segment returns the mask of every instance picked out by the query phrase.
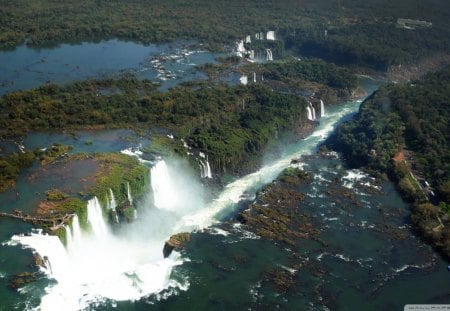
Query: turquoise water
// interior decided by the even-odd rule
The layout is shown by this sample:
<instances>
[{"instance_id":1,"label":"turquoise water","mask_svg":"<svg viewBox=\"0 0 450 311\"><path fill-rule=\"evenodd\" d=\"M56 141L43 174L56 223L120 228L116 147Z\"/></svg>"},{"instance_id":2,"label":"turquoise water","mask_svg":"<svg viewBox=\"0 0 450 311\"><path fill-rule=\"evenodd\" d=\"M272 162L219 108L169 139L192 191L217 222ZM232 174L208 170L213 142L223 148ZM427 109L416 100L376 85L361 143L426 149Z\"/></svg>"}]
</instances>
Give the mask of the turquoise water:
<instances>
[{"instance_id":1,"label":"turquoise water","mask_svg":"<svg viewBox=\"0 0 450 311\"><path fill-rule=\"evenodd\" d=\"M236 205L231 205L221 211L222 223L215 226L227 232L226 236L205 231L194 234L190 249L184 256L190 260L173 269L171 279L189 280L188 290L173 289L133 302L118 302L106 301L104 305L92 306L93 310L169 310L275 310L400 310L405 303L450 303L450 281L445 262L429 247L413 235L408 220L409 210L390 183L382 183L380 192L371 194L357 184L374 181L366 176L355 182L352 189L356 194L357 205L342 198L338 201L326 194L329 189L341 190L348 172L340 159L304 158L306 170L315 177L311 184L299 186L297 190L308 195L298 206L301 211L311 217L315 226L321 230L320 238L327 242L327 247L305 239L295 249L263 239L258 239L235 221ZM205 77L193 70L193 65L214 60L214 54L203 52L190 53L181 46L158 45L144 46L133 43L111 40L98 43L87 43L79 45L62 45L55 49L32 50L22 46L13 52L0 52L1 93L35 87L49 81L59 83L131 72L142 78L156 79L162 83L162 88L168 88L184 80ZM52 282L40 273L38 280L25 286L18 292L7 288L10 277L18 273L35 271L30 265L32 261L31 251L5 244L13 234L29 232L33 226L1 218L0 230L0 310L22 310L38 306L45 287ZM85 131L72 134L32 133L21 142L26 149L45 148L56 142L74 146L72 153L87 152L114 152L147 143L147 139L126 129L94 132ZM0 194L0 205L3 211L11 211L17 208L29 212L43 199L45 190L56 186L79 191L77 181L91 168L82 166L73 176L66 176L58 170L43 172L36 165L24 171L19 178L17 189ZM303 263L305 267L292 274L293 284L286 292L277 292L268 271L283 271ZM320 139L316 137L301 143L286 147L286 155L300 148L314 152ZM362 79L361 84L370 92L377 88L377 83ZM349 111L343 119L350 118L359 105L354 103L347 107ZM260 180L250 189L255 191L271 180ZM339 111L340 107L328 108L330 112ZM399 240L393 232L404 237ZM327 182L337 178L338 183Z\"/></svg>"}]
</instances>

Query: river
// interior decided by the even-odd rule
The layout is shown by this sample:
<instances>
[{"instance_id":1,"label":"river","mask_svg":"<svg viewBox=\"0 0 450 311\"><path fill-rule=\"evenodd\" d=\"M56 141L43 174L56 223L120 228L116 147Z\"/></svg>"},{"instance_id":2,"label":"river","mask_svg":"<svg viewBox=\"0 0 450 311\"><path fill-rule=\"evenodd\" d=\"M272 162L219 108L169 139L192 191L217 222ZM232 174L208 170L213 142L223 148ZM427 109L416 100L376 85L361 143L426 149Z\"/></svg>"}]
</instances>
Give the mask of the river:
<instances>
[{"instance_id":1,"label":"river","mask_svg":"<svg viewBox=\"0 0 450 311\"><path fill-rule=\"evenodd\" d=\"M313 133L304 139L285 147L283 154L268 163L263 163L258 171L235 179L211 199L197 173L172 159L164 159L153 165L148 192L154 194L137 201L138 218L133 223L112 227L104 220L94 199L88 203L91 232L80 233L75 222L67 229L73 239L65 248L57 238L43 235L29 225L3 219L0 228L0 288L1 310L40 308L44 310L76 310L84 308L98 310L136 310L287 309L326 310L330 308L344 310L398 309L407 303L445 302L448 297L449 280L444 261L425 244L412 235L407 219L408 208L388 181L376 186L373 179L361 172L347 170L340 159L304 158L301 166L314 177L313 182L298 189L308 195L300 207L321 227L322 237L329 244L326 248L307 242L294 252L301 255L293 259L293 250L254 235L234 220L242 195L254 194L290 165L291 159L315 153L318 147L342 121L351 117L358 109L360 100L326 107L326 113ZM134 148L149 142L129 131L117 130L100 132L81 132L74 135L34 133L23 141L26 148L42 147L51 142L71 142L72 152L119 151ZM5 210L17 208L28 210L40 199L45 188L61 181L51 174L30 180L37 167L32 167L21 174L18 184L19 198L12 190L0 195L0 201ZM15 274L34 270L30 267L33 251L47 257L50 264L40 271L37 280L21 287L19 291L12 291L8 287L10 277ZM196 230L189 251L183 255L175 252L168 258L163 258L162 251L164 243L173 233ZM324 194L332 187L351 189L362 208L343 209ZM277 291L268 271L286 270L295 276L295 283L288 292ZM362 83L369 94L377 88L377 82L364 79ZM37 76L18 88L27 88L43 82ZM404 234L404 239L394 239L385 226ZM360 189L358 184L379 188L375 194ZM307 262L309 267L298 272L292 266ZM69 178L66 187L77 187ZM133 51L139 60L146 55ZM86 76L73 76L68 80L77 80ZM318 275L316 270L325 271Z\"/></svg>"}]
</instances>

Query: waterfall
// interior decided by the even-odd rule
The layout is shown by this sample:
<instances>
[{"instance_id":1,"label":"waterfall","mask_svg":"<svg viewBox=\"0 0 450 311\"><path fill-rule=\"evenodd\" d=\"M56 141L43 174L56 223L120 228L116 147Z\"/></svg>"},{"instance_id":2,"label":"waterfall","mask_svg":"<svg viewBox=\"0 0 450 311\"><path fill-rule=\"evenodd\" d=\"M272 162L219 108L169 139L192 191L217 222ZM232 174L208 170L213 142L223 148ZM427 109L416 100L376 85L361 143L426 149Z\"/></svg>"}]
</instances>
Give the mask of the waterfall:
<instances>
[{"instance_id":1,"label":"waterfall","mask_svg":"<svg viewBox=\"0 0 450 311\"><path fill-rule=\"evenodd\" d=\"M312 121L313 120L312 116L312 112L310 107L309 106L306 108L307 112L307 119Z\"/></svg>"},{"instance_id":2,"label":"waterfall","mask_svg":"<svg viewBox=\"0 0 450 311\"><path fill-rule=\"evenodd\" d=\"M112 189L109 189L111 199L110 200L108 205L109 207L109 209L111 209L113 214L115 218L116 223L119 223L119 221L116 209L117 205Z\"/></svg>"},{"instance_id":3,"label":"waterfall","mask_svg":"<svg viewBox=\"0 0 450 311\"><path fill-rule=\"evenodd\" d=\"M257 82L256 79L256 72L253 72L253 82L256 83Z\"/></svg>"},{"instance_id":4,"label":"waterfall","mask_svg":"<svg viewBox=\"0 0 450 311\"><path fill-rule=\"evenodd\" d=\"M254 50L250 50L249 53L249 59L253 60L255 57L255 51Z\"/></svg>"},{"instance_id":5,"label":"waterfall","mask_svg":"<svg viewBox=\"0 0 450 311\"><path fill-rule=\"evenodd\" d=\"M179 206L180 200L174 181L170 175L166 162L162 160L157 163L151 168L151 185L153 192L154 205L159 209L174 210Z\"/></svg>"},{"instance_id":6,"label":"waterfall","mask_svg":"<svg viewBox=\"0 0 450 311\"><path fill-rule=\"evenodd\" d=\"M201 178L207 178L211 179L212 177L212 173L209 161L206 158L206 161L199 159L200 170L200 174Z\"/></svg>"},{"instance_id":7,"label":"waterfall","mask_svg":"<svg viewBox=\"0 0 450 311\"><path fill-rule=\"evenodd\" d=\"M245 43L251 43L251 36L249 35L247 35L245 41Z\"/></svg>"},{"instance_id":8,"label":"waterfall","mask_svg":"<svg viewBox=\"0 0 450 311\"><path fill-rule=\"evenodd\" d=\"M71 230L69 225L65 225L66 244L67 248L70 249L73 243L72 234Z\"/></svg>"},{"instance_id":9,"label":"waterfall","mask_svg":"<svg viewBox=\"0 0 450 311\"><path fill-rule=\"evenodd\" d=\"M206 174L206 178L212 179L210 178L212 178L212 173L208 157L206 159L206 169L207 167Z\"/></svg>"},{"instance_id":10,"label":"waterfall","mask_svg":"<svg viewBox=\"0 0 450 311\"><path fill-rule=\"evenodd\" d=\"M268 31L266 35L266 39L272 41L276 40L275 35L275 31Z\"/></svg>"},{"instance_id":11,"label":"waterfall","mask_svg":"<svg viewBox=\"0 0 450 311\"><path fill-rule=\"evenodd\" d=\"M315 109L311 102L309 102L308 106L309 106L307 110L308 110L308 118L310 120L316 120L316 114ZM310 115L311 117L310 119L309 117Z\"/></svg>"},{"instance_id":12,"label":"waterfall","mask_svg":"<svg viewBox=\"0 0 450 311\"><path fill-rule=\"evenodd\" d=\"M129 182L127 182L127 196L130 206L133 206L133 201L131 193L131 191Z\"/></svg>"},{"instance_id":13,"label":"waterfall","mask_svg":"<svg viewBox=\"0 0 450 311\"><path fill-rule=\"evenodd\" d=\"M247 85L248 83L248 77L246 75L242 75L240 78L240 83L243 85Z\"/></svg>"},{"instance_id":14,"label":"waterfall","mask_svg":"<svg viewBox=\"0 0 450 311\"><path fill-rule=\"evenodd\" d=\"M170 287L187 288L189 279L183 281L170 279L171 272L176 265L183 264L176 252L164 260L161 249L168 237L173 234L209 226L233 211L244 193L254 192L273 180L284 169L290 165L292 158L297 158L304 154L311 154L332 132L336 124L345 117L357 111L360 103L352 102L328 109L327 115L308 138L286 147L284 156L262 167L257 171L239 178L230 183L207 205L202 204L200 190L193 191L193 177L168 168L163 160L152 167L151 186L154 192L154 201L162 206L158 198L158 190L166 194L161 200L170 200L175 198L179 201L173 204L173 209L177 208L178 214L159 208L150 208L136 221L129 225L131 230L119 231L117 236L110 231L102 216L101 208L97 198L91 199L88 203L88 224L94 228L89 232L84 232L80 237L80 243L75 243L75 217L72 222L73 251L68 251L57 237L33 232L29 235L14 235L11 242L18 243L48 258L50 265L42 269L52 281L47 286L37 309L50 311L57 310L84 310L93 308L104 299L118 301L135 301L152 294L156 294ZM102 231L105 239L97 239ZM141 207L152 205L147 203ZM174 173L171 178L169 171Z\"/></svg>"},{"instance_id":15,"label":"waterfall","mask_svg":"<svg viewBox=\"0 0 450 311\"><path fill-rule=\"evenodd\" d=\"M273 55L271 49L266 49L266 60L269 61L273 61Z\"/></svg>"},{"instance_id":16,"label":"waterfall","mask_svg":"<svg viewBox=\"0 0 450 311\"><path fill-rule=\"evenodd\" d=\"M88 201L87 208L87 216L88 222L91 226L92 232L95 238L100 238L102 239L107 236L108 232L107 226L105 221L103 217L102 208L97 197L95 197Z\"/></svg>"},{"instance_id":17,"label":"waterfall","mask_svg":"<svg viewBox=\"0 0 450 311\"><path fill-rule=\"evenodd\" d=\"M320 100L320 107L321 117L324 117L325 115L325 109L323 100Z\"/></svg>"},{"instance_id":18,"label":"waterfall","mask_svg":"<svg viewBox=\"0 0 450 311\"><path fill-rule=\"evenodd\" d=\"M79 243L81 239L81 234L82 236L78 215L75 214L72 219L72 226L71 224L72 230L72 242L75 243Z\"/></svg>"},{"instance_id":19,"label":"waterfall","mask_svg":"<svg viewBox=\"0 0 450 311\"><path fill-rule=\"evenodd\" d=\"M236 42L236 55L240 57L244 57L245 53L246 55L246 50L244 46L244 41L242 40Z\"/></svg>"}]
</instances>

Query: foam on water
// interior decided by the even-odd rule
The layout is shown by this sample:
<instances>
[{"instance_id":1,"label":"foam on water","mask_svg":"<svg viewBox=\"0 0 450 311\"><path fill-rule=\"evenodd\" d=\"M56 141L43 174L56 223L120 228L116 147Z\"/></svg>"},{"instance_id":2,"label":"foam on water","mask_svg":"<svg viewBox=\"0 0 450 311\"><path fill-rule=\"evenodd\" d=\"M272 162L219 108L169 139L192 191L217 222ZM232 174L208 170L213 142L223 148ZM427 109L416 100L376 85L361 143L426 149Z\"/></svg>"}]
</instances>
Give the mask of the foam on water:
<instances>
[{"instance_id":1,"label":"foam on water","mask_svg":"<svg viewBox=\"0 0 450 311\"><path fill-rule=\"evenodd\" d=\"M36 232L28 236L14 235L8 245L21 245L32 250L47 259L43 271L57 282L48 286L40 304L40 310L80 310L109 299L114 301L135 300L151 294L157 294L166 289L176 287L187 289L188 282L182 284L170 279L173 267L182 263L180 256L174 251L169 258L163 258L162 249L165 241L174 233L208 227L230 212L246 193L251 193L273 180L284 169L290 166L291 159L314 152L317 147L333 130L338 121L344 116L355 111L359 106L355 103L348 103L327 113L314 133L302 141L289 147L282 158L264 166L256 172L242 177L227 185L223 191L208 205L203 204L193 185L193 177L183 178L178 170L170 168L165 161L158 161L151 170L151 185L154 203L146 202L142 206L157 206L140 210L139 218L127 229L114 234L104 219L102 206L97 198L91 199L87 205L89 230L81 231L78 217L73 217L70 230L66 228L69 246L65 247L58 237ZM142 153L137 149L125 149L122 153L137 157L143 162L140 157ZM243 238L260 238L239 227L232 227L240 232Z\"/></svg>"},{"instance_id":2,"label":"foam on water","mask_svg":"<svg viewBox=\"0 0 450 311\"><path fill-rule=\"evenodd\" d=\"M10 245L20 244L26 248L30 248L41 256L46 263L42 270L50 279L54 279L57 283L48 286L39 308L43 310L78 310L87 308L91 305L95 305L109 299L116 301L129 300L136 300L153 293L157 293L167 288L183 285L169 279L173 267L182 263L178 253L173 252L169 258L163 258L162 247L165 240L172 233L167 225L165 232L155 237L139 234L140 230L120 235L113 235L103 216L102 208L98 200L96 196L87 203L87 216L90 230L81 232L77 216L73 217L71 229L66 227L68 245L65 247L58 237L44 234L40 230L27 235L16 235L11 238ZM153 218L153 222L162 221Z\"/></svg>"},{"instance_id":3,"label":"foam on water","mask_svg":"<svg viewBox=\"0 0 450 311\"><path fill-rule=\"evenodd\" d=\"M331 110L325 117L321 119L321 123L313 133L305 139L295 144L287 151L283 157L267 165L263 166L260 170L242 177L227 185L217 198L210 204L206 207L193 214L184 216L176 226L176 231L197 230L207 227L218 222L223 215L228 211L232 210L236 204L245 193L258 188L265 184L269 183L279 175L281 171L290 166L291 160L305 154L309 154L315 151L319 144L325 140L331 133L338 122L345 116L356 111L358 107L357 102L351 102L346 104L335 110Z\"/></svg>"}]
</instances>

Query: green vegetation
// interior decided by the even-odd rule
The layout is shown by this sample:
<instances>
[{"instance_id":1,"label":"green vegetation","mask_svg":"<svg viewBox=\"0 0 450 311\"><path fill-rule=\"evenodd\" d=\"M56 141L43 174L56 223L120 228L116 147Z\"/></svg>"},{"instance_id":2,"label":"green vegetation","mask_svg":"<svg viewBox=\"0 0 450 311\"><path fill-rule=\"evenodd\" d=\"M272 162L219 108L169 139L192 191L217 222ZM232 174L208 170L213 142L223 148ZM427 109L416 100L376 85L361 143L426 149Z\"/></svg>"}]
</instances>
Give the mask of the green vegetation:
<instances>
[{"instance_id":1,"label":"green vegetation","mask_svg":"<svg viewBox=\"0 0 450 311\"><path fill-rule=\"evenodd\" d=\"M33 90L17 92L3 96L0 100L0 109L6 118L0 119L0 136L9 137L22 135L32 130L102 127L132 127L136 128L157 127L169 129L193 147L208 154L213 167L233 169L250 165L250 157L255 155L272 139L279 133L290 130L299 125L305 118L305 101L297 96L277 93L264 86L259 85L230 87L224 85L212 86L206 83L199 83L193 88L186 86L180 86L163 93L156 91L154 85L148 81L142 81L132 78L117 80L85 81L64 86L48 85ZM119 91L108 95L100 95L97 89L105 87L115 88Z\"/></svg>"},{"instance_id":2,"label":"green vegetation","mask_svg":"<svg viewBox=\"0 0 450 311\"><path fill-rule=\"evenodd\" d=\"M107 203L107 198L110 198L110 189L113 190L118 206L122 205L128 200L127 193L127 183L129 183L132 195L137 197L142 194L149 182L148 172L148 168L140 164L136 158L118 153L108 153L104 154L95 154L94 156L95 160L99 162L100 166L95 178L95 187L92 191L91 196L97 196L105 207Z\"/></svg>"},{"instance_id":3,"label":"green vegetation","mask_svg":"<svg viewBox=\"0 0 450 311\"><path fill-rule=\"evenodd\" d=\"M236 39L262 31L275 30L280 41L269 42L277 55L282 55L286 51L317 57L343 64L352 64L384 70L391 65L408 64L439 51L449 52L449 19L447 13L450 9L448 0L437 0L425 3L421 0L401 0L388 2L379 0L320 0L240 1L236 0L222 1L192 0L148 1L140 0L126 1L82 0L78 1L24 0L17 2L0 0L0 48L13 48L22 43L38 47L53 45L63 42L93 41L108 38L118 38L148 43L173 41L180 39L201 41L214 49L222 49L224 44L232 44ZM423 20L432 23L432 27L419 27L415 30L398 27L398 18ZM260 41L252 40L252 49L265 48Z\"/></svg>"},{"instance_id":4,"label":"green vegetation","mask_svg":"<svg viewBox=\"0 0 450 311\"><path fill-rule=\"evenodd\" d=\"M355 119L340 126L336 133L336 146L342 151L352 165L359 166L367 166L372 169L384 171L393 170L396 165L396 173L400 178L409 175L409 170L398 166L392 159L405 146L414 153L414 160L411 164L413 170L421 172L424 176L439 192L441 199L448 200L448 188L450 177L450 136L448 130L450 111L448 107L450 99L450 66L442 71L428 75L422 80L403 85L390 85L382 88L364 103Z\"/></svg>"},{"instance_id":5,"label":"green vegetation","mask_svg":"<svg viewBox=\"0 0 450 311\"><path fill-rule=\"evenodd\" d=\"M322 84L335 88L343 89L349 91L349 92L357 87L357 80L355 76L346 69L338 67L333 64L318 60L304 60L290 59L286 61L273 62L262 65L262 72L265 78L270 79L283 81L298 80L310 81Z\"/></svg>"},{"instance_id":6,"label":"green vegetation","mask_svg":"<svg viewBox=\"0 0 450 311\"><path fill-rule=\"evenodd\" d=\"M63 145L56 143L50 147L45 150L36 150L36 155L39 159L39 160L43 165L51 163L62 156L66 155L66 154L74 147L70 146Z\"/></svg>"},{"instance_id":7,"label":"green vegetation","mask_svg":"<svg viewBox=\"0 0 450 311\"><path fill-rule=\"evenodd\" d=\"M343 153L351 166L365 166L374 171L389 173L397 183L399 189L404 198L414 203L412 220L421 230L426 238L430 239L435 246L441 249L450 257L450 223L449 219L450 187L450 135L448 129L450 118L450 66L442 71L425 76L422 80L402 85L390 85L383 87L363 104L358 114L353 120L343 124L338 128L335 135L331 140L331 145ZM441 201L437 207L427 202L427 194L435 193L431 201ZM424 178L432 186L428 189L422 189L425 185ZM423 187L418 180L423 180Z\"/></svg>"},{"instance_id":8,"label":"green vegetation","mask_svg":"<svg viewBox=\"0 0 450 311\"><path fill-rule=\"evenodd\" d=\"M10 187L14 186L21 169L28 167L32 164L35 158L34 152L28 151L24 153L14 153L8 156L0 156L0 192L4 191Z\"/></svg>"},{"instance_id":9,"label":"green vegetation","mask_svg":"<svg viewBox=\"0 0 450 311\"><path fill-rule=\"evenodd\" d=\"M310 179L310 176L304 171L298 168L292 167L288 167L279 175L277 179L287 184L297 185L305 181Z\"/></svg>"},{"instance_id":10,"label":"green vegetation","mask_svg":"<svg viewBox=\"0 0 450 311\"><path fill-rule=\"evenodd\" d=\"M51 163L62 155L71 150L72 146L66 146L58 144L56 144L45 150L37 149L33 151L28 151L11 154L7 156L0 155L0 193L11 187L15 187L15 182L18 177L21 170L31 166L36 159L40 160L41 164L45 165Z\"/></svg>"},{"instance_id":11,"label":"green vegetation","mask_svg":"<svg viewBox=\"0 0 450 311\"><path fill-rule=\"evenodd\" d=\"M67 194L58 189L52 189L45 192L47 201L60 201L65 199L69 196Z\"/></svg>"}]
</instances>

